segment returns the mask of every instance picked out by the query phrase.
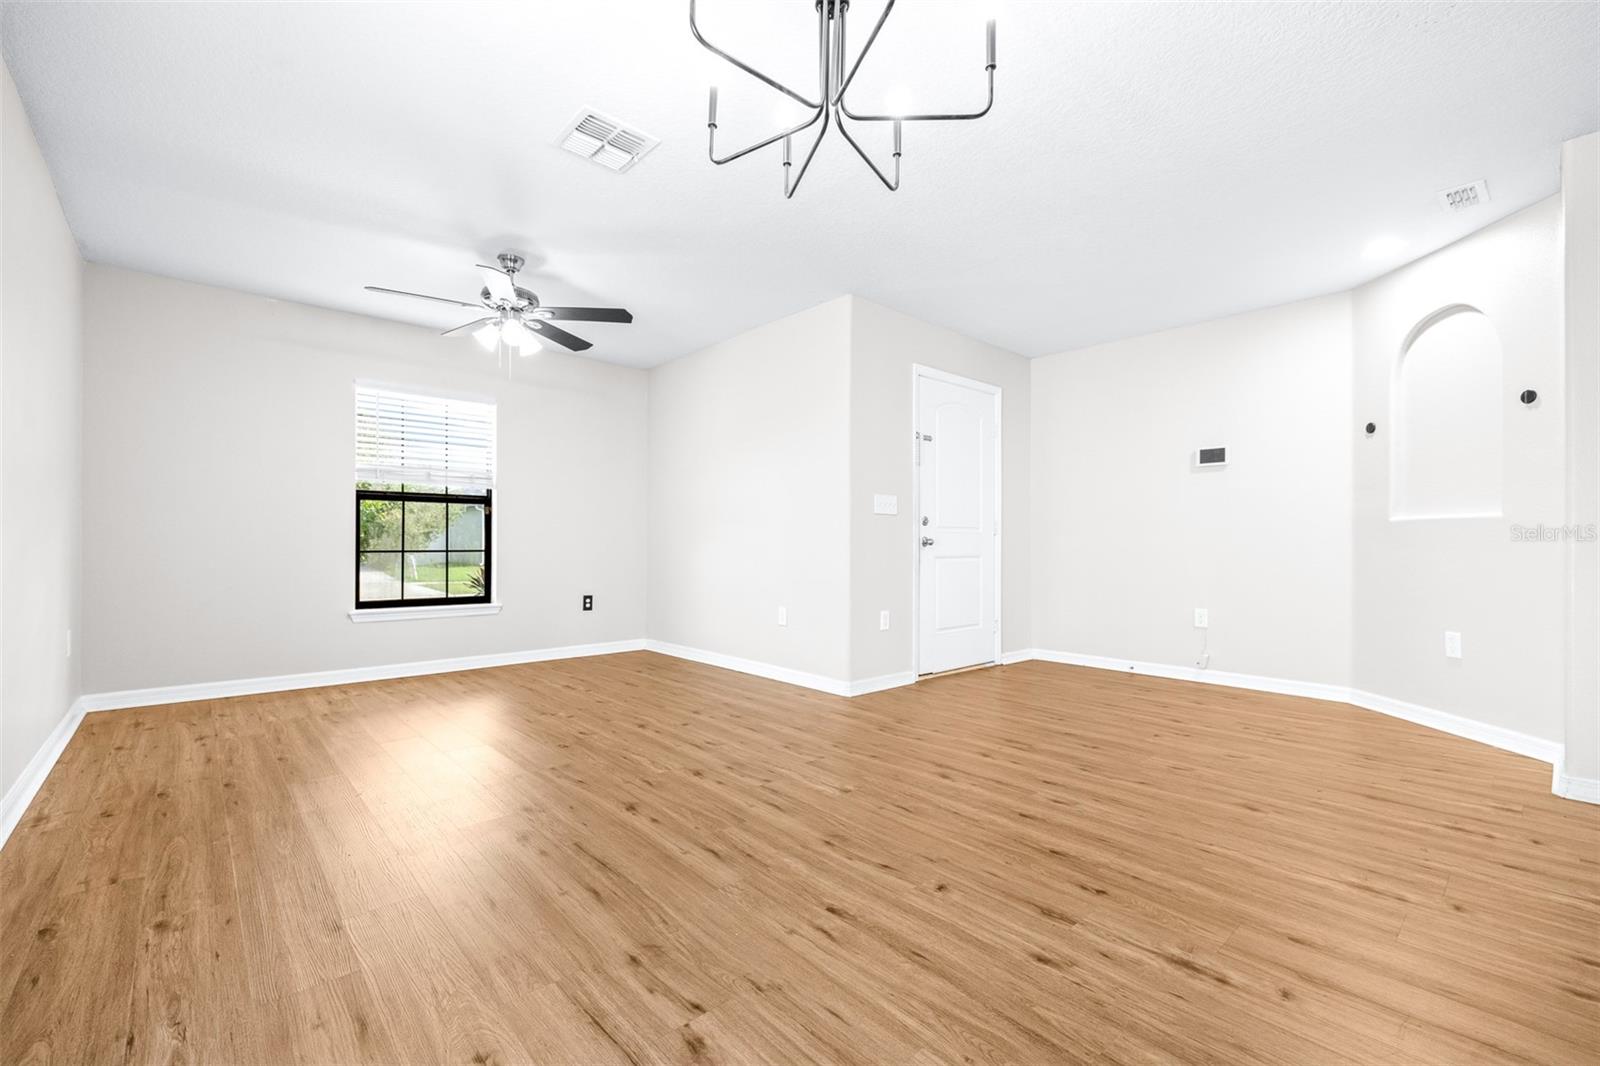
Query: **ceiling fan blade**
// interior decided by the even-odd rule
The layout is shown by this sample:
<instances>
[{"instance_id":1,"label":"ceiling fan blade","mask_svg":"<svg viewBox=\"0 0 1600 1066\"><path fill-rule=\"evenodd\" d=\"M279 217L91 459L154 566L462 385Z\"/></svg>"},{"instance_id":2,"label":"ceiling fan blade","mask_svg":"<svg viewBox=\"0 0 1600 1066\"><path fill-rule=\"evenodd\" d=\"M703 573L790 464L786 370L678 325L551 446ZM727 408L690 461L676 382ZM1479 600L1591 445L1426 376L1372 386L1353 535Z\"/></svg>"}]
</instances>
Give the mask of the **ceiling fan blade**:
<instances>
[{"instance_id":1,"label":"ceiling fan blade","mask_svg":"<svg viewBox=\"0 0 1600 1066\"><path fill-rule=\"evenodd\" d=\"M592 347L592 343L576 336L544 320L530 319L525 323L539 338L551 341L573 351L583 351Z\"/></svg>"},{"instance_id":2,"label":"ceiling fan blade","mask_svg":"<svg viewBox=\"0 0 1600 1066\"><path fill-rule=\"evenodd\" d=\"M506 272L496 267L478 264L478 268L490 293L491 298L498 301L519 302L512 279Z\"/></svg>"},{"instance_id":3,"label":"ceiling fan blade","mask_svg":"<svg viewBox=\"0 0 1600 1066\"><path fill-rule=\"evenodd\" d=\"M546 317L553 320L629 323L633 322L633 317L629 311L617 308L557 307L540 306L535 313L540 317Z\"/></svg>"},{"instance_id":4,"label":"ceiling fan blade","mask_svg":"<svg viewBox=\"0 0 1600 1066\"><path fill-rule=\"evenodd\" d=\"M484 324L498 321L498 316L490 316L475 320L453 328L440 334L442 336L449 336Z\"/></svg>"},{"instance_id":5,"label":"ceiling fan blade","mask_svg":"<svg viewBox=\"0 0 1600 1066\"><path fill-rule=\"evenodd\" d=\"M419 298L470 308L477 309L483 306L479 303L473 303L461 301L450 298L441 297L370 285L363 287L368 291Z\"/></svg>"}]
</instances>

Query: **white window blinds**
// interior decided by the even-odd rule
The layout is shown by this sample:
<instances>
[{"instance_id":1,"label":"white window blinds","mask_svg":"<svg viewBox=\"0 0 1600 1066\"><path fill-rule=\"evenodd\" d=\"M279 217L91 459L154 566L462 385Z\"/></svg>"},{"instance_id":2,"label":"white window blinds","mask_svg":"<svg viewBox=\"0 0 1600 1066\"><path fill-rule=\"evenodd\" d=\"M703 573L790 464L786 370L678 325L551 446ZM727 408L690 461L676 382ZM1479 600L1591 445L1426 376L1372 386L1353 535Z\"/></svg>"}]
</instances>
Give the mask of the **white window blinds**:
<instances>
[{"instance_id":1,"label":"white window blinds","mask_svg":"<svg viewBox=\"0 0 1600 1066\"><path fill-rule=\"evenodd\" d=\"M496 406L492 403L405 392L381 386L356 384L355 426L356 432L356 480L418 486L485 489L494 487Z\"/></svg>"}]
</instances>

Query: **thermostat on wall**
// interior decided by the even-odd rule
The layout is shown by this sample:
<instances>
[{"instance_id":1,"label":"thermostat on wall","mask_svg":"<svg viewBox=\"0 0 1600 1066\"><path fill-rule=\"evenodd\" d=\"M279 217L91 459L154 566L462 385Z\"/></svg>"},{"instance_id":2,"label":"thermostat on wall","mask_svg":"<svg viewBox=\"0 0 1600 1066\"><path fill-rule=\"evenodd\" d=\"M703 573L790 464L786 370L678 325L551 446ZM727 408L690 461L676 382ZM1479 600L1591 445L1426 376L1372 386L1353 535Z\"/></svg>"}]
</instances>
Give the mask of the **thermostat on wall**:
<instances>
[{"instance_id":1,"label":"thermostat on wall","mask_svg":"<svg viewBox=\"0 0 1600 1066\"><path fill-rule=\"evenodd\" d=\"M1199 448L1194 454L1194 466L1201 467L1225 466L1227 462L1225 447Z\"/></svg>"}]
</instances>

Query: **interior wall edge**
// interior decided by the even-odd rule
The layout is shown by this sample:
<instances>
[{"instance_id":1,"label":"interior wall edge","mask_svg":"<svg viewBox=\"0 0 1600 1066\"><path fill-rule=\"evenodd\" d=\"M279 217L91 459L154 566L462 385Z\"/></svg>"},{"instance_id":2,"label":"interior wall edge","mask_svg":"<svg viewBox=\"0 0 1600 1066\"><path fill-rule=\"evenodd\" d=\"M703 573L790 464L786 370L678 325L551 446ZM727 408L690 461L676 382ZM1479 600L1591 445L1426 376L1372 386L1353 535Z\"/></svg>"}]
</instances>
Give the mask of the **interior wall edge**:
<instances>
[{"instance_id":1,"label":"interior wall edge","mask_svg":"<svg viewBox=\"0 0 1600 1066\"><path fill-rule=\"evenodd\" d=\"M916 418L916 368L996 388L1000 394L999 455L1001 485L997 587L1001 656L1032 645L1031 361L1018 354L873 300L851 295L848 519L850 526L849 678L857 694L887 679L914 676L918 669L919 598L916 593L916 546L920 535L913 510L920 474L909 440ZM880 495L896 498L894 514L878 514L872 503ZM888 629L879 620L885 610L892 620Z\"/></svg>"},{"instance_id":2,"label":"interior wall edge","mask_svg":"<svg viewBox=\"0 0 1600 1066\"><path fill-rule=\"evenodd\" d=\"M19 776L0 801L0 848L4 845L51 772L84 718L87 709L84 697L79 696L71 705Z\"/></svg>"},{"instance_id":3,"label":"interior wall edge","mask_svg":"<svg viewBox=\"0 0 1600 1066\"><path fill-rule=\"evenodd\" d=\"M1553 764L1552 791L1555 795L1580 802L1600 805L1600 779L1575 776L1565 772L1565 753Z\"/></svg>"},{"instance_id":4,"label":"interior wall edge","mask_svg":"<svg viewBox=\"0 0 1600 1066\"><path fill-rule=\"evenodd\" d=\"M646 509L645 632L652 641L788 671L783 678L832 691L850 671L849 434L851 301L848 295L831 298L648 371Z\"/></svg>"},{"instance_id":5,"label":"interior wall edge","mask_svg":"<svg viewBox=\"0 0 1600 1066\"><path fill-rule=\"evenodd\" d=\"M85 266L79 245L63 213L55 183L8 68L0 62L0 276L0 376L4 387L0 394L0 523L0 666L0 789L10 802L60 737L63 709L71 707L83 688L83 404L85 375L83 333Z\"/></svg>"}]
</instances>

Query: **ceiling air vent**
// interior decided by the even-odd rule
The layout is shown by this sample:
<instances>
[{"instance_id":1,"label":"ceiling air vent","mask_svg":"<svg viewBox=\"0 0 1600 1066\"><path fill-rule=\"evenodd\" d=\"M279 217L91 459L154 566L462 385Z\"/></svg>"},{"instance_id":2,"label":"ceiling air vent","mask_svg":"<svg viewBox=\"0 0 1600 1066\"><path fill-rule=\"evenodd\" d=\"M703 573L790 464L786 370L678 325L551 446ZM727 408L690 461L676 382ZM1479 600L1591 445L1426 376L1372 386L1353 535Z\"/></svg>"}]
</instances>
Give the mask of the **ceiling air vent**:
<instances>
[{"instance_id":1,"label":"ceiling air vent","mask_svg":"<svg viewBox=\"0 0 1600 1066\"><path fill-rule=\"evenodd\" d=\"M1456 212L1469 209L1488 202L1490 198L1486 181L1481 179L1470 184L1440 191L1438 196L1441 205L1446 211Z\"/></svg>"},{"instance_id":2,"label":"ceiling air vent","mask_svg":"<svg viewBox=\"0 0 1600 1066\"><path fill-rule=\"evenodd\" d=\"M625 172L658 144L658 140L597 112L583 110L562 133L558 142L562 148L614 171Z\"/></svg>"}]
</instances>

